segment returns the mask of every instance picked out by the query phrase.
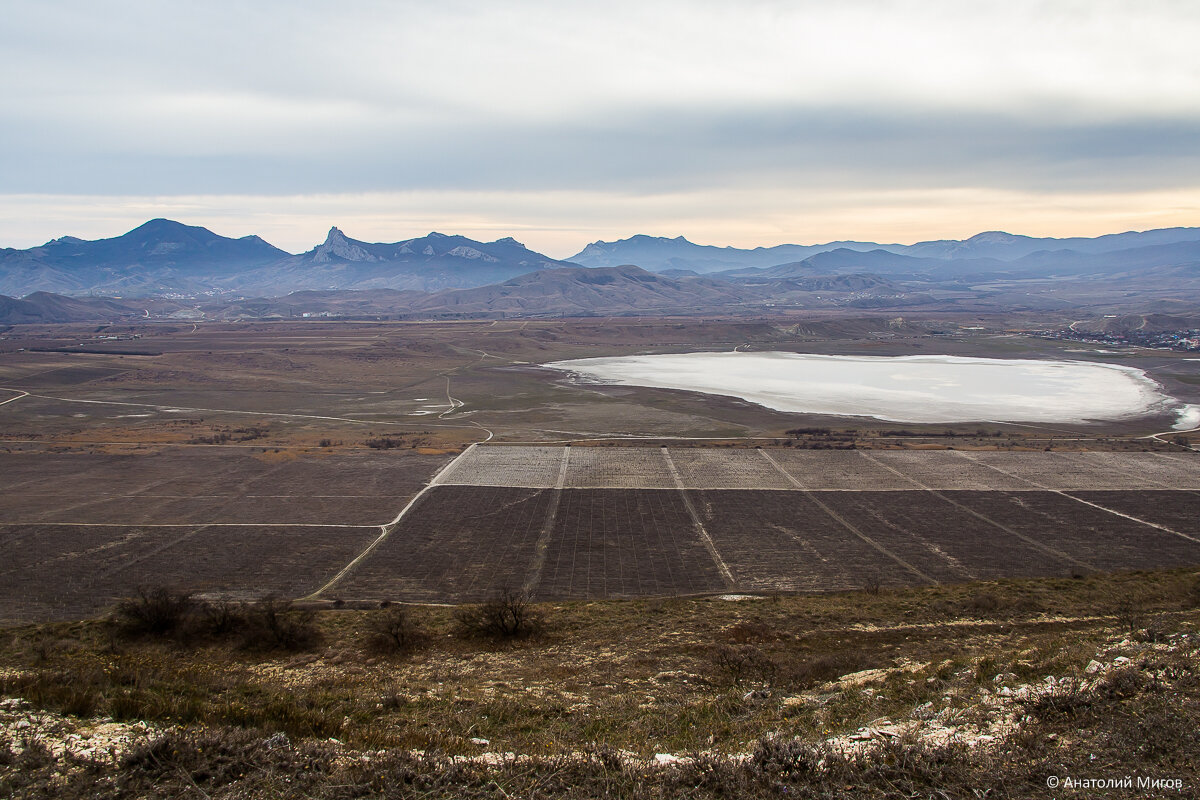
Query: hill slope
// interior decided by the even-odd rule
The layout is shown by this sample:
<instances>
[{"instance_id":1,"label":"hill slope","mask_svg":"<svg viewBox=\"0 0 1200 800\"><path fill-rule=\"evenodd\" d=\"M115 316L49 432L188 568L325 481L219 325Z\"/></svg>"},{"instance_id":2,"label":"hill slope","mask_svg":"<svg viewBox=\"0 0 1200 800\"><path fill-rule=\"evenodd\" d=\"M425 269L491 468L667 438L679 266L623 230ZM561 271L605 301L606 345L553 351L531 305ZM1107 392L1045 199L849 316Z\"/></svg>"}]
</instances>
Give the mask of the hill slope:
<instances>
[{"instance_id":1,"label":"hill slope","mask_svg":"<svg viewBox=\"0 0 1200 800\"><path fill-rule=\"evenodd\" d=\"M426 236L393 243L368 243L350 238L333 226L322 244L312 250L246 273L224 284L231 289L277 295L301 289L405 289L423 291L482 286L539 270L575 266L532 251L510 237L484 243L461 236L431 233Z\"/></svg>"},{"instance_id":2,"label":"hill slope","mask_svg":"<svg viewBox=\"0 0 1200 800\"><path fill-rule=\"evenodd\" d=\"M235 275L240 271L278 260L289 255L254 235L231 240L201 227L190 226L164 219L154 219L118 237L91 241L67 236L27 250L0 249L0 293L21 295L36 291L76 294L147 294L171 291L190 291L206 288L214 277Z\"/></svg>"},{"instance_id":3,"label":"hill slope","mask_svg":"<svg viewBox=\"0 0 1200 800\"><path fill-rule=\"evenodd\" d=\"M613 242L598 241L589 245L569 260L587 266L611 266L628 263L654 271L689 270L699 273L725 272L749 268L764 268L805 261L822 253L839 252L845 261L848 254L875 252L877 261L887 254L948 262L978 271L986 266L986 261L1011 262L1039 253L1065 252L1067 259L1189 242L1200 243L1200 228L1171 228L1140 232L1129 232L1090 238L1037 238L996 231L980 233L965 240L943 240L920 242L912 245L880 244L865 242L833 242L815 245L782 245L749 249L697 245L681 237L672 239L639 235ZM877 264L859 260L848 267L856 270L881 268Z\"/></svg>"}]
</instances>

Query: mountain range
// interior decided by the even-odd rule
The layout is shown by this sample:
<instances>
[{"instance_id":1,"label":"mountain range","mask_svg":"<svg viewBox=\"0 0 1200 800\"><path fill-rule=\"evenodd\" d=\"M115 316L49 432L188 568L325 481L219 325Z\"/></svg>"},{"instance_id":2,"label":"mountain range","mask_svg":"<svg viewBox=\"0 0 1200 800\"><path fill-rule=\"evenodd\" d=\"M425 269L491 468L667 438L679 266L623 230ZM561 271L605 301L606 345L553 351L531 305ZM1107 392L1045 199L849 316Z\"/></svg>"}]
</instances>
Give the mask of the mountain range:
<instances>
[{"instance_id":1,"label":"mountain range","mask_svg":"<svg viewBox=\"0 0 1200 800\"><path fill-rule=\"evenodd\" d=\"M68 294L153 294L171 291L188 291L215 281L235 279L240 272L277 261L290 255L255 236L233 239L220 236L202 227L189 226L163 219L154 219L123 235L114 238L91 241L65 236L26 250L0 249L0 293L17 294L45 291Z\"/></svg>"},{"instance_id":2,"label":"mountain range","mask_svg":"<svg viewBox=\"0 0 1200 800\"><path fill-rule=\"evenodd\" d=\"M578 265L555 260L530 250L509 236L487 244L461 236L432 232L426 236L388 244L363 242L348 237L334 226L322 244L308 252L263 265L240 276L236 284L221 283L239 292L278 293L303 289L406 289L429 292L447 288L465 288L487 285L536 271Z\"/></svg>"},{"instance_id":3,"label":"mountain range","mask_svg":"<svg viewBox=\"0 0 1200 800\"><path fill-rule=\"evenodd\" d=\"M255 236L234 239L168 220L153 220L121 236L92 242L67 236L27 250L0 249L0 323L106 321L140 318L211 319L280 318L314 315L360 318L435 318L615 314L771 313L789 309L874 309L986 312L1090 310L1127 313L1151 310L1175 313L1183 306L1200 304L1200 228L1177 228L1076 239L1035 238L991 231L960 241L936 241L905 245L850 242L746 249L700 246L681 238L636 237L592 244L567 262L536 253L509 237L486 243L438 233L388 244L354 240L334 226L322 244L300 255L289 254Z\"/></svg>"},{"instance_id":4,"label":"mountain range","mask_svg":"<svg viewBox=\"0 0 1200 800\"><path fill-rule=\"evenodd\" d=\"M814 245L782 245L749 249L697 245L682 237L668 238L639 235L613 242L595 241L567 260L588 267L609 266L631 263L652 271L687 270L701 274L724 272L748 268L764 268L807 260L821 253L844 250L842 266L866 267L870 262L857 262L848 254L878 252L914 258L957 261L986 259L1007 262L1037 253L1064 252L1090 255L1185 242L1200 242L1200 227L1178 227L1141 232L1128 232L1091 238L1038 238L993 231L981 233L964 240L938 240L906 245L850 241L840 241Z\"/></svg>"},{"instance_id":5,"label":"mountain range","mask_svg":"<svg viewBox=\"0 0 1200 800\"><path fill-rule=\"evenodd\" d=\"M304 254L292 255L254 236L230 239L201 228L156 218L119 237L90 241L67 236L27 250L0 249L0 294L20 295L40 291L79 295L140 296L169 295L211 295L224 293L280 295L302 289L410 289L422 291L480 286L547 268L575 266L534 252L508 237L487 244L463 237L437 233L389 244L364 242L349 238L334 226L323 243Z\"/></svg>"}]
</instances>

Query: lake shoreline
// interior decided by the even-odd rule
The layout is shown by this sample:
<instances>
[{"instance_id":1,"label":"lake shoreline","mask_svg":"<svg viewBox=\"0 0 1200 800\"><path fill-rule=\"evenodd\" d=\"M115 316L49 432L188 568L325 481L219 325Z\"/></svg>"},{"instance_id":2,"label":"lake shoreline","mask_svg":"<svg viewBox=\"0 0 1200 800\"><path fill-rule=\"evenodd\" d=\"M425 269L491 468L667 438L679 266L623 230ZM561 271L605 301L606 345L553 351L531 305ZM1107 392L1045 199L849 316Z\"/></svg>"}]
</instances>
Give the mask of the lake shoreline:
<instances>
[{"instance_id":1,"label":"lake shoreline","mask_svg":"<svg viewBox=\"0 0 1200 800\"><path fill-rule=\"evenodd\" d=\"M1140 368L1083 361L1028 359L997 359L946 355L856 356L726 351L591 358L551 362L542 366L570 373L577 382L683 390L742 399L780 412L872 418L896 423L1028 422L1082 424L1128 420L1160 414L1176 413L1181 421L1191 416L1189 408L1168 394Z\"/></svg>"}]
</instances>

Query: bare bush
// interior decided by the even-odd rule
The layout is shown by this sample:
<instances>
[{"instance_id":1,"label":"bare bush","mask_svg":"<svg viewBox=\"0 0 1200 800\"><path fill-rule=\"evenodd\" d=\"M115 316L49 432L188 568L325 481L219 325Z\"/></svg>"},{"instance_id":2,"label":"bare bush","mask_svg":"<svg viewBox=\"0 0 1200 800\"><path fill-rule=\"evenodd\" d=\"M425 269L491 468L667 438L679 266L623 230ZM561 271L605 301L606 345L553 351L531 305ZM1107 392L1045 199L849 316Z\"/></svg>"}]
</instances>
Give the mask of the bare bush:
<instances>
[{"instance_id":1,"label":"bare bush","mask_svg":"<svg viewBox=\"0 0 1200 800\"><path fill-rule=\"evenodd\" d=\"M994 593L983 591L985 592L973 592L964 604L967 611L986 614L998 611L1001 606L1001 601Z\"/></svg>"},{"instance_id":2,"label":"bare bush","mask_svg":"<svg viewBox=\"0 0 1200 800\"><path fill-rule=\"evenodd\" d=\"M247 623L247 614L244 604L221 600L214 603L203 603L198 606L194 627L198 633L208 636L217 637L224 637L232 635L244 630Z\"/></svg>"},{"instance_id":3,"label":"bare bush","mask_svg":"<svg viewBox=\"0 0 1200 800\"><path fill-rule=\"evenodd\" d=\"M1126 630L1131 635L1135 633L1142 627L1143 619L1142 609L1134 601L1126 599L1117 603L1114 608L1114 613L1121 628Z\"/></svg>"},{"instance_id":4,"label":"bare bush","mask_svg":"<svg viewBox=\"0 0 1200 800\"><path fill-rule=\"evenodd\" d=\"M1185 602L1187 607L1195 608L1200 607L1200 578L1196 578L1190 585L1187 591Z\"/></svg>"},{"instance_id":5,"label":"bare bush","mask_svg":"<svg viewBox=\"0 0 1200 800\"><path fill-rule=\"evenodd\" d=\"M712 656L712 662L726 683L738 686L744 681L768 683L773 679L778 668L775 662L759 648L752 645L731 646L726 645L716 649Z\"/></svg>"},{"instance_id":6,"label":"bare bush","mask_svg":"<svg viewBox=\"0 0 1200 800\"><path fill-rule=\"evenodd\" d=\"M424 630L420 627L410 611L402 606L392 606L382 610L371 618L369 630L368 644L377 651L388 653L406 653L424 644L428 637Z\"/></svg>"},{"instance_id":7,"label":"bare bush","mask_svg":"<svg viewBox=\"0 0 1200 800\"><path fill-rule=\"evenodd\" d=\"M863 653L840 653L838 654L827 654L783 664L781 677L783 681L799 688L807 688L836 679L843 675L872 666Z\"/></svg>"},{"instance_id":8,"label":"bare bush","mask_svg":"<svg viewBox=\"0 0 1200 800\"><path fill-rule=\"evenodd\" d=\"M243 644L248 649L296 651L311 648L317 644L320 637L315 622L315 614L310 610L293 609L291 602L273 597L265 597L247 608Z\"/></svg>"},{"instance_id":9,"label":"bare bush","mask_svg":"<svg viewBox=\"0 0 1200 800\"><path fill-rule=\"evenodd\" d=\"M480 604L460 609L457 618L461 631L469 635L480 635L498 638L518 638L541 632L542 620L534 608L528 592L504 587L492 598Z\"/></svg>"},{"instance_id":10,"label":"bare bush","mask_svg":"<svg viewBox=\"0 0 1200 800\"><path fill-rule=\"evenodd\" d=\"M121 601L115 609L115 620L122 633L133 636L171 636L182 632L198 605L189 593L174 590L164 586L151 587L139 586L134 596Z\"/></svg>"}]
</instances>

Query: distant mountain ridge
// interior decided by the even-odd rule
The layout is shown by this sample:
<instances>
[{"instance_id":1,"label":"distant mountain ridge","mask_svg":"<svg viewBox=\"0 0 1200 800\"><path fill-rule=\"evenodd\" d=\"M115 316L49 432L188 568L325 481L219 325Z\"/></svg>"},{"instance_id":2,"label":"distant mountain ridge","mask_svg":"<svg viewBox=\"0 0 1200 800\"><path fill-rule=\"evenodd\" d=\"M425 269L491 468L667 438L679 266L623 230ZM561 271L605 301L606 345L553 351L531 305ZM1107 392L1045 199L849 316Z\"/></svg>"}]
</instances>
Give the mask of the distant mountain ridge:
<instances>
[{"instance_id":1,"label":"distant mountain ridge","mask_svg":"<svg viewBox=\"0 0 1200 800\"><path fill-rule=\"evenodd\" d=\"M354 239L333 226L323 242L305 253L292 255L254 236L231 239L199 227L156 218L121 236L92 241L66 236L26 250L0 249L0 294L18 297L33 293L179 299L279 297L301 291L400 291L436 295L446 290L494 287L516 280L522 298L513 308L549 308L555 304L535 297L567 292L557 299L559 311L586 311L588 303L620 313L612 299L621 293L616 285L589 300L589 270L637 267L664 279L655 286L666 306L675 306L689 292L697 305L706 307L724 293L731 303L771 301L770 291L783 303L827 302L828 296L808 298L805 293L859 293L843 302L907 304L929 298L955 298L987 283L1053 279L1122 281L1136 290L1139 280L1156 281L1166 290L1175 281L1191 282L1200 266L1200 228L1175 228L1083 238L1037 238L990 230L964 240L939 240L908 245L843 242L744 249L698 245L681 237L667 238L639 235L615 242L593 242L571 261L557 260L531 250L509 236L485 243L462 236L437 233L390 243L373 243ZM648 291L652 282L620 271L620 282L635 282ZM511 287L487 301L498 309ZM630 308L649 307L650 299L640 298ZM523 277L537 274L538 287Z\"/></svg>"},{"instance_id":2,"label":"distant mountain ridge","mask_svg":"<svg viewBox=\"0 0 1200 800\"><path fill-rule=\"evenodd\" d=\"M656 274L634 266L625 265L616 267L586 268L580 267L562 268L522 275L496 285L439 293L413 303L412 309L425 312L467 313L554 314L583 315L598 313L627 313L631 311L669 313L686 311L700 307L709 308L761 299L759 294L722 281L687 277L678 279Z\"/></svg>"},{"instance_id":3,"label":"distant mountain ridge","mask_svg":"<svg viewBox=\"0 0 1200 800\"><path fill-rule=\"evenodd\" d=\"M577 266L536 253L509 236L485 244L462 236L437 233L393 243L370 243L350 238L333 226L322 244L303 254L292 256L240 275L236 284L228 287L243 291L284 293L305 289L405 289L421 291L435 291L446 288L467 288L490 284L539 270Z\"/></svg>"},{"instance_id":4,"label":"distant mountain ridge","mask_svg":"<svg viewBox=\"0 0 1200 800\"><path fill-rule=\"evenodd\" d=\"M882 245L864 242L833 242L822 245L796 245L792 244L744 249L694 244L681 236L670 239L639 234L616 242L596 241L567 260L588 267L603 267L635 264L650 271L687 270L702 274L746 267L768 267L787 262L798 261L816 253L840 248L864 250L900 248L902 245Z\"/></svg>"},{"instance_id":5,"label":"distant mountain ridge","mask_svg":"<svg viewBox=\"0 0 1200 800\"><path fill-rule=\"evenodd\" d=\"M164 219L154 219L118 237L91 241L65 236L26 250L0 249L0 293L24 294L36 291L76 294L123 294L137 292L147 294L175 291L190 291L218 277L234 276L241 271L276 261L289 255L255 235L234 239L220 236L202 227L190 226Z\"/></svg>"},{"instance_id":6,"label":"distant mountain ridge","mask_svg":"<svg viewBox=\"0 0 1200 800\"><path fill-rule=\"evenodd\" d=\"M293 255L271 245L255 235L232 240L202 228L157 218L119 237L92 241L66 236L28 250L0 249L0 294L22 295L39 290L65 294L144 295L250 292L280 295L302 289L357 289L382 288L433 291L444 288L480 286L539 270L572 265L529 250L509 236L486 244L464 237L435 233L394 243L370 243L352 239L333 226L323 243L306 253Z\"/></svg>"},{"instance_id":7,"label":"distant mountain ridge","mask_svg":"<svg viewBox=\"0 0 1200 800\"><path fill-rule=\"evenodd\" d=\"M911 258L950 261L986 259L1012 261L1040 252L1068 251L1081 254L1100 254L1139 248L1200 241L1200 227L1178 227L1140 232L1128 232L1091 238L1038 238L993 231L984 232L963 240L936 240L907 245L860 242L832 242L814 245L783 245L745 249L697 245L682 237L670 238L639 235L613 242L598 241L590 244L568 260L586 266L610 266L621 263L631 263L653 271L688 270L703 274L751 268L766 268L804 261L822 253L837 251L868 253L878 251ZM870 268L871 264L864 262L849 265L855 269Z\"/></svg>"}]
</instances>

